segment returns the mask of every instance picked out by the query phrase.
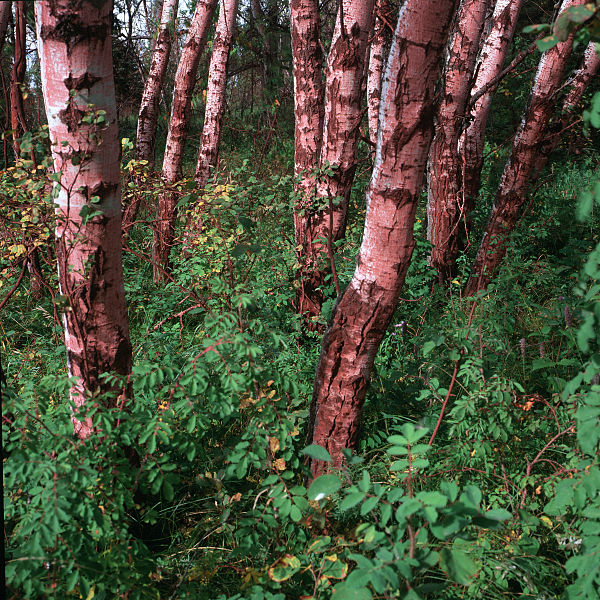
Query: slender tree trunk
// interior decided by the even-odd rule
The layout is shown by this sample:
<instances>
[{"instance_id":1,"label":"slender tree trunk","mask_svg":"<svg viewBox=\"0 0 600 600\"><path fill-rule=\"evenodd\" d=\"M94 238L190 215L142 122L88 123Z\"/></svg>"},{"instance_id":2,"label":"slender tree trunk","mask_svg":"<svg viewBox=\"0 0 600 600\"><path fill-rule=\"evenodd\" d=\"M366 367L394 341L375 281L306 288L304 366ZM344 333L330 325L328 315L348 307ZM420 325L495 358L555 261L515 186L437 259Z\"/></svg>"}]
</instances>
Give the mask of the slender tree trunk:
<instances>
[{"instance_id":1,"label":"slender tree trunk","mask_svg":"<svg viewBox=\"0 0 600 600\"><path fill-rule=\"evenodd\" d=\"M140 107L137 130L136 160L147 160L150 165L154 165L156 131L159 108L159 103L164 83L171 50L179 0L164 0L158 36L154 46L150 71L145 85Z\"/></svg>"},{"instance_id":2,"label":"slender tree trunk","mask_svg":"<svg viewBox=\"0 0 600 600\"><path fill-rule=\"evenodd\" d=\"M578 105L587 87L597 74L600 67L600 58L595 47L595 42L590 42L586 49L581 66L573 75L570 81L569 90L563 101L562 108L562 117L557 123L552 125L553 131L546 138L536 161L534 172L534 176L540 176L550 156L559 144L563 133L572 125L578 113Z\"/></svg>"},{"instance_id":3,"label":"slender tree trunk","mask_svg":"<svg viewBox=\"0 0 600 600\"><path fill-rule=\"evenodd\" d=\"M428 239L433 246L429 262L437 271L439 281L445 284L453 277L458 250L459 225L464 212L458 149L458 142L465 123L465 115L484 23L490 0L462 0L449 46L442 93L442 99L437 112L437 124L429 156L427 213L428 219Z\"/></svg>"},{"instance_id":4,"label":"slender tree trunk","mask_svg":"<svg viewBox=\"0 0 600 600\"><path fill-rule=\"evenodd\" d=\"M369 138L374 146L377 141L377 136L382 77L384 68L385 52L386 43L388 36L386 35L387 27L382 17L389 16L389 8L387 0L376 0L375 15L375 22L373 34L370 46L367 82L367 95Z\"/></svg>"},{"instance_id":5,"label":"slender tree trunk","mask_svg":"<svg viewBox=\"0 0 600 600\"><path fill-rule=\"evenodd\" d=\"M300 282L302 301L298 304L309 318L318 316L324 296L320 289L333 261L332 244L342 238L345 233L349 196L356 166L356 154L362 110L362 83L365 72L366 50L373 17L373 0L343 0L340 5L327 65L323 135L319 165L320 171L312 202L304 195L304 206L298 206L295 217L296 244L302 247L302 255L305 262L303 275Z\"/></svg>"},{"instance_id":6,"label":"slender tree trunk","mask_svg":"<svg viewBox=\"0 0 600 600\"><path fill-rule=\"evenodd\" d=\"M571 53L573 41L571 35L568 40L559 44L542 55L537 71L532 91L524 117L515 137L510 155L501 178L490 218L475 260L471 275L464 289L465 296L472 296L485 289L496 272L506 252L506 244L519 219L545 130L554 108L556 94L562 83L567 62ZM573 6L583 4L584 0L563 0L561 12Z\"/></svg>"},{"instance_id":7,"label":"slender tree trunk","mask_svg":"<svg viewBox=\"0 0 600 600\"><path fill-rule=\"evenodd\" d=\"M19 157L20 145L19 140L27 129L24 107L22 90L21 87L24 83L26 71L26 25L23 0L14 2L15 10L15 35L14 58L13 67L11 73L11 106L10 110L11 118L11 127L13 131L13 147L15 155L15 159Z\"/></svg>"},{"instance_id":8,"label":"slender tree trunk","mask_svg":"<svg viewBox=\"0 0 600 600\"><path fill-rule=\"evenodd\" d=\"M11 13L12 1L4 1L0 3L0 52L4 46L7 31Z\"/></svg>"},{"instance_id":9,"label":"slender tree trunk","mask_svg":"<svg viewBox=\"0 0 600 600\"><path fill-rule=\"evenodd\" d=\"M56 233L60 293L68 299L64 316L68 375L76 379L71 391L71 401L79 407L91 396L106 394L102 400L114 406L119 390L99 376L107 372L125 376L130 373L132 356L124 291L121 255L120 148L116 113L111 42L112 1L94 2L83 0L46 0L37 2L35 8L43 92L56 172L61 174L56 201L57 224ZM74 420L75 433L83 439L92 432L92 419ZM95 122L87 123L81 119L92 115Z\"/></svg>"},{"instance_id":10,"label":"slender tree trunk","mask_svg":"<svg viewBox=\"0 0 600 600\"><path fill-rule=\"evenodd\" d=\"M168 183L174 183L182 177L182 168L185 145L190 122L192 93L196 82L196 75L201 55L206 43L210 26L216 5L216 0L199 0L191 24L176 73L171 114L162 169L163 179ZM156 225L153 245L154 281L159 282L163 280L165 271L169 269L169 253L173 242L176 217L176 197L168 191L159 196Z\"/></svg>"},{"instance_id":11,"label":"slender tree trunk","mask_svg":"<svg viewBox=\"0 0 600 600\"><path fill-rule=\"evenodd\" d=\"M320 28L320 18L317 0L291 0L291 31L294 79L295 125L295 188L296 205L294 216L295 237L301 248L298 258L301 262L306 255L309 245L301 242L305 239L304 231L305 217L314 196L315 180L313 172L318 164L321 150L324 113L324 86L322 80L323 54L319 38ZM300 286L297 293L298 313L318 314L320 310L320 303L315 305Z\"/></svg>"},{"instance_id":12,"label":"slender tree trunk","mask_svg":"<svg viewBox=\"0 0 600 600\"><path fill-rule=\"evenodd\" d=\"M460 159L463 166L462 181L463 211L467 222L479 192L483 155L485 131L493 97L497 85L490 87L487 92L476 101L469 114L469 124L461 139L459 147ZM482 46L476 69L476 77L471 94L471 98L477 93L501 72L515 31L523 0L497 0L492 18L492 27Z\"/></svg>"},{"instance_id":13,"label":"slender tree trunk","mask_svg":"<svg viewBox=\"0 0 600 600\"><path fill-rule=\"evenodd\" d=\"M328 449L336 465L342 461L341 450L356 445L362 408L376 353L395 310L414 247L413 227L416 209L432 134L434 106L434 88L440 72L440 64L456 0L407 0L402 6L385 73L379 120L380 125L375 163L367 198L367 214L363 239L353 278L341 297L323 341L321 355L316 375L311 409L312 441ZM312 473L318 475L325 466L315 460Z\"/></svg>"},{"instance_id":14,"label":"slender tree trunk","mask_svg":"<svg viewBox=\"0 0 600 600\"><path fill-rule=\"evenodd\" d=\"M204 188L208 182L211 170L216 166L217 162L223 118L225 112L227 73L230 50L236 23L238 0L222 0L214 41L209 71L205 113L203 129L197 164L195 179L199 188Z\"/></svg>"}]
</instances>

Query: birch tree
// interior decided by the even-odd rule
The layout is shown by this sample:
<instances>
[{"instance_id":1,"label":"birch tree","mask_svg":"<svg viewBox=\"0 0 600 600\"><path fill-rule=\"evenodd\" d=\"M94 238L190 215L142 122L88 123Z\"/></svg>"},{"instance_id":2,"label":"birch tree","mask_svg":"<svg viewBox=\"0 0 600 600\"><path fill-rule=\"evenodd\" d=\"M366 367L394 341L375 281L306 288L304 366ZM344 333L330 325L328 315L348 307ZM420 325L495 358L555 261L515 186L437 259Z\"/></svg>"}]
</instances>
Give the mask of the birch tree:
<instances>
[{"instance_id":1,"label":"birch tree","mask_svg":"<svg viewBox=\"0 0 600 600\"><path fill-rule=\"evenodd\" d=\"M49 128L55 172L58 176L56 204L56 249L60 292L67 302L63 315L68 375L75 379L70 394L74 406L81 406L91 397L104 396L104 400L115 406L120 391L100 376L105 372L126 376L130 373L132 357L124 290L121 251L120 153L113 75L111 40L112 1L66 0L44 0L35 3L37 34L44 102ZM82 439L92 432L92 417L81 419L73 417L75 432Z\"/></svg>"},{"instance_id":2,"label":"birch tree","mask_svg":"<svg viewBox=\"0 0 600 600\"><path fill-rule=\"evenodd\" d=\"M222 0L217 24L209 70L209 74L203 130L197 162L195 179L199 188L204 188L208 182L211 169L216 167L226 102L226 88L229 57L235 26L238 7L238 0Z\"/></svg>"},{"instance_id":3,"label":"birch tree","mask_svg":"<svg viewBox=\"0 0 600 600\"><path fill-rule=\"evenodd\" d=\"M521 123L513 142L512 148L500 181L493 208L470 275L464 290L465 296L472 296L485 289L496 272L506 252L506 244L519 219L544 134L555 105L555 96L562 83L568 59L571 54L573 39L571 35L567 40L560 43L544 53L540 59L528 105ZM583 0L563 0L560 13L574 6L584 4Z\"/></svg>"},{"instance_id":4,"label":"birch tree","mask_svg":"<svg viewBox=\"0 0 600 600\"><path fill-rule=\"evenodd\" d=\"M312 441L328 450L336 464L340 464L342 449L356 445L361 413L376 353L395 310L415 244L413 230L416 209L432 134L434 103L434 88L440 74L440 63L456 2L452 0L407 0L401 9L385 72L379 119L380 124L374 169L367 195L367 214L363 238L354 275L340 299L324 338L315 380L311 412ZM323 464L316 461L313 465L313 475L321 472Z\"/></svg>"}]
</instances>

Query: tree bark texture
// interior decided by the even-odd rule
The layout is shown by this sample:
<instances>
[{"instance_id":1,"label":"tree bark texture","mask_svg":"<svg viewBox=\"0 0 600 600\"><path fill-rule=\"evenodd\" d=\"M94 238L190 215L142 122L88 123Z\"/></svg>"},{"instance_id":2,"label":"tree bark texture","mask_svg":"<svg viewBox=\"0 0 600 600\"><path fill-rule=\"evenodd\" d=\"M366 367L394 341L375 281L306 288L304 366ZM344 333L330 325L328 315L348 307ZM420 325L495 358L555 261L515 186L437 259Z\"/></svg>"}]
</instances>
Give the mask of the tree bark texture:
<instances>
[{"instance_id":1,"label":"tree bark texture","mask_svg":"<svg viewBox=\"0 0 600 600\"><path fill-rule=\"evenodd\" d=\"M187 36L176 73L171 113L162 168L162 177L168 183L174 183L182 177L182 169L185 145L190 122L192 94L195 86L197 71L201 55L205 46L216 5L216 0L199 0ZM154 277L155 283L163 280L165 271L169 270L169 253L173 242L176 217L176 198L168 191L159 196L153 247Z\"/></svg>"},{"instance_id":2,"label":"tree bark texture","mask_svg":"<svg viewBox=\"0 0 600 600\"><path fill-rule=\"evenodd\" d=\"M63 314L68 375L76 379L70 393L72 402L79 407L91 395L106 394L105 401L116 404L118 391L99 376L107 372L125 376L130 373L132 357L124 290L121 251L120 150L116 110L111 43L112 1L94 2L87 0L46 0L36 2L36 20L43 92L53 154L55 172L61 174L56 203L56 240L60 291L68 303ZM76 434L83 439L92 431L91 417L81 421L73 418Z\"/></svg>"},{"instance_id":3,"label":"tree bark texture","mask_svg":"<svg viewBox=\"0 0 600 600\"><path fill-rule=\"evenodd\" d=\"M485 131L493 97L497 85L490 87L486 93L479 98L471 108L468 121L468 126L461 138L459 148L461 162L463 166L462 177L462 191L465 219L468 220L479 192L483 155ZM513 38L523 0L497 0L492 17L492 27L482 45L476 68L476 77L471 93L471 98L477 93L501 72Z\"/></svg>"},{"instance_id":4,"label":"tree bark texture","mask_svg":"<svg viewBox=\"0 0 600 600\"><path fill-rule=\"evenodd\" d=\"M453 277L458 250L459 229L464 212L464 202L462 194L461 168L458 150L458 142L465 123L465 115L484 23L490 0L463 0L458 11L447 53L441 101L437 111L435 132L430 151L428 172L427 237L433 246L429 262L437 270L439 282L446 283Z\"/></svg>"},{"instance_id":5,"label":"tree bark texture","mask_svg":"<svg viewBox=\"0 0 600 600\"><path fill-rule=\"evenodd\" d=\"M544 53L540 60L536 74L532 91L524 117L514 139L512 149L501 178L492 211L469 278L464 291L465 296L472 296L485 289L495 274L506 252L506 246L508 239L518 222L541 144L556 101L555 95L559 91L573 44L572 35L566 40ZM584 0L563 0L560 11L582 4Z\"/></svg>"},{"instance_id":6,"label":"tree bark texture","mask_svg":"<svg viewBox=\"0 0 600 600\"><path fill-rule=\"evenodd\" d=\"M12 3L11 1L4 1L0 3L0 52L4 46L7 31L11 13Z\"/></svg>"},{"instance_id":7,"label":"tree bark texture","mask_svg":"<svg viewBox=\"0 0 600 600\"><path fill-rule=\"evenodd\" d=\"M162 92L170 56L173 39L179 0L164 0L163 5L158 35L153 47L152 60L148 77L145 84L140 107L137 129L136 160L146 160L150 165L154 165L155 143L160 97Z\"/></svg>"},{"instance_id":8,"label":"tree bark texture","mask_svg":"<svg viewBox=\"0 0 600 600\"><path fill-rule=\"evenodd\" d=\"M207 184L210 176L210 172L217 164L218 154L226 102L226 87L229 57L236 21L239 0L222 0L213 45L209 71L204 122L195 176L197 187L204 188Z\"/></svg>"},{"instance_id":9,"label":"tree bark texture","mask_svg":"<svg viewBox=\"0 0 600 600\"><path fill-rule=\"evenodd\" d=\"M390 10L389 5L387 0L377 0L375 8L375 22L370 47L367 80L367 97L369 138L374 146L376 146L379 114L379 109L381 94L381 86L384 66L386 43L389 37L387 33L386 17L389 17Z\"/></svg>"},{"instance_id":10,"label":"tree bark texture","mask_svg":"<svg viewBox=\"0 0 600 600\"><path fill-rule=\"evenodd\" d=\"M13 67L11 73L11 91L10 95L11 105L10 109L11 123L11 128L13 131L13 148L15 155L15 159L19 157L20 145L19 140L27 129L24 107L22 89L21 87L24 83L26 71L26 25L23 0L14 2L15 14L15 34L14 57Z\"/></svg>"},{"instance_id":11,"label":"tree bark texture","mask_svg":"<svg viewBox=\"0 0 600 600\"><path fill-rule=\"evenodd\" d=\"M596 50L594 42L590 42L586 49L581 66L572 76L569 83L569 90L563 101L560 119L552 125L552 132L547 135L537 159L533 175L540 176L550 156L560 143L562 135L574 122L578 113L578 106L588 85L596 76L600 67L600 57Z\"/></svg>"},{"instance_id":12,"label":"tree bark texture","mask_svg":"<svg viewBox=\"0 0 600 600\"><path fill-rule=\"evenodd\" d=\"M320 169L313 191L304 195L296 205L295 224L296 244L302 248L303 274L300 279L300 294L299 311L315 318L320 312L323 296L320 288L330 270L329 266L332 260L332 243L341 239L345 233L349 197L356 166L356 153L359 136L359 126L363 115L362 106L362 84L365 73L366 51L373 18L373 0L343 0L340 5L327 63L323 133L319 163L312 166Z\"/></svg>"},{"instance_id":13,"label":"tree bark texture","mask_svg":"<svg viewBox=\"0 0 600 600\"><path fill-rule=\"evenodd\" d=\"M323 341L321 355L316 374L311 412L312 441L328 449L336 465L341 463L341 450L356 445L362 408L376 353L394 313L415 244L413 233L415 213L432 134L434 106L434 88L440 73L440 64L452 16L457 2L452 0L407 0L401 9L389 56L384 79L379 121L380 125L374 168L367 196L367 213L363 239L353 277L338 303ZM312 465L314 475L319 474L325 466L316 460Z\"/></svg>"},{"instance_id":14,"label":"tree bark texture","mask_svg":"<svg viewBox=\"0 0 600 600\"><path fill-rule=\"evenodd\" d=\"M291 30L294 82L295 142L295 194L297 205L294 215L295 236L297 241L301 241L307 207L314 195L315 181L314 172L318 166L322 143L324 112L324 87L322 79L323 55L319 37L320 33L320 22L319 9L317 0L291 0ZM311 296L305 295L301 286L297 293L298 313L319 314L321 303L306 305L312 300ZM299 259L305 256L306 244L302 244Z\"/></svg>"}]
</instances>

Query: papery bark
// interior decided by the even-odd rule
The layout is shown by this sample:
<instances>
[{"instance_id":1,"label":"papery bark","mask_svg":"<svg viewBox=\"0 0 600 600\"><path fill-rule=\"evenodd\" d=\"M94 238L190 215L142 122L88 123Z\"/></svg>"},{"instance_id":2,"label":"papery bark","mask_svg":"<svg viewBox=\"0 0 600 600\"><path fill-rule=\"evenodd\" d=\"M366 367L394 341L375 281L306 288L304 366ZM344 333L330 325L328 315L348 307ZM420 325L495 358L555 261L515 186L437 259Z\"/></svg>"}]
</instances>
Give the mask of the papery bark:
<instances>
[{"instance_id":1,"label":"papery bark","mask_svg":"<svg viewBox=\"0 0 600 600\"><path fill-rule=\"evenodd\" d=\"M11 90L10 97L11 105L10 109L11 123L11 128L13 131L13 147L15 158L19 158L20 144L19 140L27 129L23 99L23 95L21 87L24 83L26 71L26 25L23 0L14 2L15 16L15 38L13 67L11 73Z\"/></svg>"},{"instance_id":2,"label":"papery bark","mask_svg":"<svg viewBox=\"0 0 600 600\"><path fill-rule=\"evenodd\" d=\"M301 247L301 258L304 263L300 283L301 300L298 309L308 317L318 317L324 297L320 288L330 270L332 244L342 238L345 233L349 196L356 166L356 152L359 136L359 127L362 116L362 84L365 73L366 50L373 17L373 0L343 0L340 5L327 63L323 133L319 162L312 167L320 170L315 186L315 191L304 195L296 205L295 223L296 245Z\"/></svg>"},{"instance_id":3,"label":"papery bark","mask_svg":"<svg viewBox=\"0 0 600 600\"><path fill-rule=\"evenodd\" d=\"M432 133L434 106L434 88L440 73L440 64L452 16L457 2L450 0L407 0L401 9L389 56L384 79L379 121L380 127L374 168L367 196L367 213L363 239L352 280L341 297L324 338L315 380L311 412L312 441L328 450L337 466L342 460L341 449L356 446L362 408L376 353L395 310L414 247L413 225ZM312 466L314 476L322 471L325 464L315 461Z\"/></svg>"},{"instance_id":4,"label":"papery bark","mask_svg":"<svg viewBox=\"0 0 600 600\"><path fill-rule=\"evenodd\" d=\"M540 59L527 109L514 139L512 149L501 178L492 211L469 278L464 291L465 296L472 296L485 289L495 274L506 252L506 244L519 219L545 132L556 102L555 96L562 83L567 63L572 50L573 40L571 35L567 40L544 53ZM560 13L573 6L584 4L583 0L564 0L561 6Z\"/></svg>"},{"instance_id":5,"label":"papery bark","mask_svg":"<svg viewBox=\"0 0 600 600\"><path fill-rule=\"evenodd\" d=\"M300 243L299 262L303 260L309 244L301 242L305 239L304 229L306 217L304 211L308 209L313 198L315 185L314 172L318 166L322 142L324 111L324 87L322 79L323 55L319 37L320 29L319 9L317 0L291 0L290 8L294 82L295 141L295 166L294 173L296 181L294 188L297 205L294 212L295 238ZM319 314L321 301L315 303L312 297L303 293L303 287L300 285L297 296L297 313Z\"/></svg>"},{"instance_id":6,"label":"papery bark","mask_svg":"<svg viewBox=\"0 0 600 600\"><path fill-rule=\"evenodd\" d=\"M181 179L185 145L190 123L192 94L195 86L198 66L208 35L217 0L199 0L188 32L176 73L171 113L162 168L162 177L168 183L173 183ZM177 217L176 208L176 197L169 191L162 193L159 197L153 247L154 281L159 282L164 279L164 273L169 270L169 253L173 243L175 222Z\"/></svg>"},{"instance_id":7,"label":"papery bark","mask_svg":"<svg viewBox=\"0 0 600 600\"><path fill-rule=\"evenodd\" d=\"M208 182L211 169L216 167L226 102L226 88L229 57L236 21L238 6L238 0L222 0L215 36L213 42L209 73L203 129L197 163L195 178L198 188L204 188Z\"/></svg>"},{"instance_id":8,"label":"papery bark","mask_svg":"<svg viewBox=\"0 0 600 600\"><path fill-rule=\"evenodd\" d=\"M429 260L438 273L438 280L445 284L454 276L458 248L459 226L464 213L464 200L462 192L461 164L457 146L465 123L465 114L472 84L475 65L489 0L463 0L459 9L447 53L441 101L436 114L436 128L430 151L428 173L427 236L433 247Z\"/></svg>"},{"instance_id":9,"label":"papery bark","mask_svg":"<svg viewBox=\"0 0 600 600\"><path fill-rule=\"evenodd\" d=\"M159 103L166 75L173 40L179 0L163 0L158 36L153 46L152 59L149 74L144 87L138 119L136 145L136 160L147 160L150 165L154 164L156 132L159 109Z\"/></svg>"},{"instance_id":10,"label":"papery bark","mask_svg":"<svg viewBox=\"0 0 600 600\"><path fill-rule=\"evenodd\" d=\"M462 178L463 212L467 221L479 193L481 172L483 163L484 137L492 101L497 85L491 86L471 107L468 119L469 124L462 137L459 145L460 159L463 166ZM492 28L483 42L476 68L476 77L471 94L471 98L485 87L502 71L515 31L523 0L497 0L492 17Z\"/></svg>"},{"instance_id":11,"label":"papery bark","mask_svg":"<svg viewBox=\"0 0 600 600\"><path fill-rule=\"evenodd\" d=\"M114 88L111 37L112 1L94 2L82 0L45 0L37 2L35 8L42 85L56 174L60 173L56 203L56 244L60 291L67 303L63 316L68 373L75 381L70 393L72 402L79 407L91 396L105 394L104 400L115 406L120 389L100 377L104 372L126 376L130 373L132 357L124 290L121 251L120 152ZM93 431L92 418L73 419L76 434L83 439Z\"/></svg>"},{"instance_id":12,"label":"papery bark","mask_svg":"<svg viewBox=\"0 0 600 600\"><path fill-rule=\"evenodd\" d=\"M377 137L379 110L381 95L381 88L385 57L386 42L389 37L387 34L387 26L384 19L390 14L388 0L377 0L375 8L375 20L372 38L370 43L367 82L367 103L369 138L375 148Z\"/></svg>"}]
</instances>

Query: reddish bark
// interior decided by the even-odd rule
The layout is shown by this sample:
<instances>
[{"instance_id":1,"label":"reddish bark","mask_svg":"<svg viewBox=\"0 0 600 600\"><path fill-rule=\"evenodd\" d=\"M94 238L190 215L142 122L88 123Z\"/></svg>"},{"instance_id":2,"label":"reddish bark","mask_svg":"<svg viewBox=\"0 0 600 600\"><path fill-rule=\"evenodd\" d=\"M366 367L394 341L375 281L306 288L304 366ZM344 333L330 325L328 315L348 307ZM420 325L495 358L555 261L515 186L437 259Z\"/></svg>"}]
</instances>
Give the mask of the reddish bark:
<instances>
[{"instance_id":1,"label":"reddish bark","mask_svg":"<svg viewBox=\"0 0 600 600\"><path fill-rule=\"evenodd\" d=\"M600 67L600 57L596 50L594 42L590 42L585 52L581 66L573 75L570 81L569 90L563 101L561 118L552 126L553 131L544 142L535 164L534 173L539 176L543 170L550 156L559 144L563 133L568 129L575 119L578 112L578 105L588 85L597 74Z\"/></svg>"},{"instance_id":2,"label":"reddish bark","mask_svg":"<svg viewBox=\"0 0 600 600\"><path fill-rule=\"evenodd\" d=\"M182 177L182 168L184 151L190 120L192 94L196 81L196 75L201 55L205 46L210 26L216 5L216 0L199 0L189 29L176 74L171 113L162 170L163 179L168 183L174 183ZM176 217L176 199L173 194L166 192L159 196L156 224L153 247L154 277L155 283L163 280L165 271L169 270L169 253L173 242Z\"/></svg>"},{"instance_id":3,"label":"reddish bark","mask_svg":"<svg viewBox=\"0 0 600 600\"><path fill-rule=\"evenodd\" d=\"M160 96L162 92L170 55L179 0L164 0L162 9L158 36L153 45L152 60L149 74L145 85L140 107L137 129L136 160L146 160L150 165L154 165L155 142Z\"/></svg>"},{"instance_id":4,"label":"reddish bark","mask_svg":"<svg viewBox=\"0 0 600 600\"><path fill-rule=\"evenodd\" d=\"M321 150L324 113L324 86L322 80L323 55L319 37L320 18L317 0L290 0L291 28L294 80L295 124L295 195L297 199L297 207L294 213L295 238L300 243L304 238L305 212L314 194L315 181L311 172L317 167ZM315 305L310 296L304 294L301 286L297 296L299 313L319 314L321 298ZM307 243L301 244L302 248L299 260L303 260L308 247Z\"/></svg>"},{"instance_id":5,"label":"reddish bark","mask_svg":"<svg viewBox=\"0 0 600 600\"><path fill-rule=\"evenodd\" d=\"M506 252L506 244L519 219L526 196L544 134L555 105L555 95L561 86L567 62L572 51L572 35L568 40L559 44L542 55L537 71L532 91L524 117L515 137L510 155L504 169L488 224L478 251L471 274L464 291L465 296L472 296L485 289L496 272ZM583 0L562 0L561 12L572 6L583 4Z\"/></svg>"},{"instance_id":6,"label":"reddish bark","mask_svg":"<svg viewBox=\"0 0 600 600\"><path fill-rule=\"evenodd\" d=\"M129 375L131 367L131 348L125 299L121 255L120 152L114 88L111 37L112 2L91 2L84 0L46 0L35 3L36 19L43 91L56 173L62 173L56 201L57 226L56 233L60 293L67 298L68 306L63 315L68 375L76 379L69 395L74 404L80 406L91 396L106 394L102 401L114 404L120 391L100 377L103 372ZM77 436L84 438L92 432L91 417L81 421L73 418ZM92 115L97 117L90 123L81 120ZM89 219L85 216L91 211L97 213Z\"/></svg>"},{"instance_id":7,"label":"reddish bark","mask_svg":"<svg viewBox=\"0 0 600 600\"><path fill-rule=\"evenodd\" d=\"M464 212L458 149L458 144L464 121L482 30L490 0L462 0L457 16L455 26L448 49L448 56L445 68L442 98L437 113L437 124L429 156L427 213L428 221L427 237L433 246L429 263L437 270L439 282L447 283L454 274L458 248L459 225Z\"/></svg>"},{"instance_id":8,"label":"reddish bark","mask_svg":"<svg viewBox=\"0 0 600 600\"><path fill-rule=\"evenodd\" d=\"M477 74L471 93L472 98L501 72L515 31L523 0L497 0L492 17L492 27L482 46L476 69ZM496 84L488 89L471 108L469 116L469 125L461 138L459 150L463 167L462 175L464 214L467 220L479 193L481 171L483 162L484 136Z\"/></svg>"},{"instance_id":9,"label":"reddish bark","mask_svg":"<svg viewBox=\"0 0 600 600\"><path fill-rule=\"evenodd\" d=\"M11 12L12 2L10 1L0 2L0 50L2 50L4 44L9 21Z\"/></svg>"},{"instance_id":10,"label":"reddish bark","mask_svg":"<svg viewBox=\"0 0 600 600\"><path fill-rule=\"evenodd\" d=\"M14 3L15 11L15 35L14 58L13 67L11 73L11 92L10 96L11 104L10 112L11 118L11 127L13 131L13 147L16 159L19 156L20 146L19 140L27 129L24 109L22 89L21 87L24 83L26 71L26 24L23 1L17 1Z\"/></svg>"},{"instance_id":11,"label":"reddish bark","mask_svg":"<svg viewBox=\"0 0 600 600\"><path fill-rule=\"evenodd\" d=\"M215 36L213 42L207 90L206 104L203 129L197 164L195 179L199 188L204 188L208 182L211 170L216 166L217 162L223 118L225 111L227 73L230 50L234 32L238 7L238 0L222 0Z\"/></svg>"},{"instance_id":12,"label":"reddish bark","mask_svg":"<svg viewBox=\"0 0 600 600\"><path fill-rule=\"evenodd\" d=\"M311 416L313 442L327 448L336 465L341 462L341 449L356 445L361 412L375 356L396 307L415 243L413 235L414 218L432 133L434 88L440 72L440 63L452 15L457 2L452 0L407 0L402 6L384 77L380 123L375 163L367 198L367 215L362 243L353 277L335 309L330 326L324 337L314 388ZM318 475L325 466L316 460L313 464L313 474Z\"/></svg>"},{"instance_id":13,"label":"reddish bark","mask_svg":"<svg viewBox=\"0 0 600 600\"><path fill-rule=\"evenodd\" d=\"M377 135L382 78L384 65L384 60L387 37L387 27L385 22L382 18L389 16L389 8L387 0L376 0L374 29L370 47L367 81L367 99L368 115L369 137L374 146L377 141Z\"/></svg>"},{"instance_id":14,"label":"reddish bark","mask_svg":"<svg viewBox=\"0 0 600 600\"><path fill-rule=\"evenodd\" d=\"M333 242L340 240L345 234L349 196L356 166L356 151L362 114L362 84L365 73L366 52L373 14L373 0L343 0L340 5L327 64L323 134L319 163L312 165L312 169L320 168L318 180L314 186L315 191L303 195L296 206L295 221L296 244L302 248L303 272L301 277L299 311L310 317L316 317L320 312L323 296L320 289L333 261L331 246Z\"/></svg>"}]
</instances>

